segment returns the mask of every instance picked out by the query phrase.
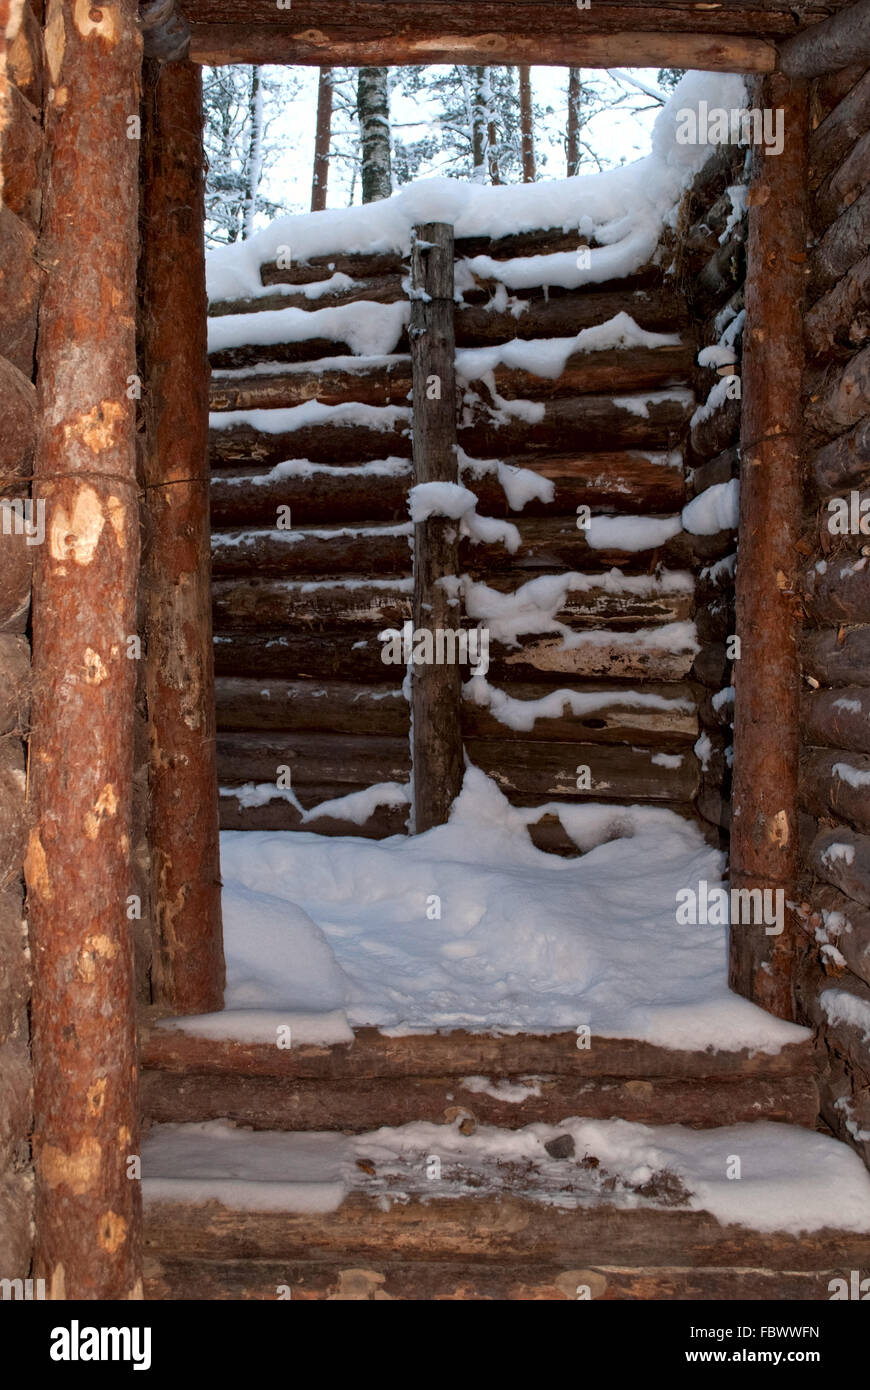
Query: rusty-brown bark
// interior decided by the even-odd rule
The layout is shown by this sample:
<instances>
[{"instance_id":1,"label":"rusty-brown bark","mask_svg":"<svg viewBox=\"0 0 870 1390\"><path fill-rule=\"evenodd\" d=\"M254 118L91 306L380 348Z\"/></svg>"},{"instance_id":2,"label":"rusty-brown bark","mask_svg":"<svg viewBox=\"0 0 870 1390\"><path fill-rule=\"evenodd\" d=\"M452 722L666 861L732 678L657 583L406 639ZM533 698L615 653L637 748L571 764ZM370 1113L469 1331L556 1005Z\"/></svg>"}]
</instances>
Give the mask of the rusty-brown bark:
<instances>
[{"instance_id":1,"label":"rusty-brown bark","mask_svg":"<svg viewBox=\"0 0 870 1390\"><path fill-rule=\"evenodd\" d=\"M524 183L534 182L536 177L533 124L533 108L531 84L531 71L529 65L519 65L519 84L521 143L522 177Z\"/></svg>"},{"instance_id":2,"label":"rusty-brown bark","mask_svg":"<svg viewBox=\"0 0 870 1390\"><path fill-rule=\"evenodd\" d=\"M141 1298L141 1214L139 1185L127 1161L138 1152L138 1097L131 934L127 900L130 887L135 662L129 658L128 637L135 634L139 542L135 452L135 404L127 397L128 376L135 372L137 141L128 137L128 117L138 111L141 46L133 0L102 9L51 0L46 33L51 97L47 111L47 160L41 259L48 272L41 306L38 347L39 430L33 495L46 506L46 542L36 548L33 630L35 684L29 786L33 821L26 862L34 981L32 1009L36 1180L35 1276L45 1278L50 1298Z\"/></svg>"},{"instance_id":3,"label":"rusty-brown bark","mask_svg":"<svg viewBox=\"0 0 870 1390\"><path fill-rule=\"evenodd\" d=\"M160 1008L183 1015L221 1008L224 977L221 918L210 589L208 477L208 369L203 227L204 172L200 70L188 62L162 66L147 64L143 127L145 188L142 269L147 440L145 456L149 535L145 566L146 679L150 751L150 841L153 865L156 938L153 984Z\"/></svg>"},{"instance_id":4,"label":"rusty-brown bark","mask_svg":"<svg viewBox=\"0 0 870 1390\"><path fill-rule=\"evenodd\" d=\"M330 155L331 127L333 100L333 70L329 67L321 67L319 77L311 203L311 211L325 210L326 205Z\"/></svg>"},{"instance_id":5,"label":"rusty-brown bark","mask_svg":"<svg viewBox=\"0 0 870 1390\"><path fill-rule=\"evenodd\" d=\"M807 100L804 88L777 74L764 83L760 104L784 110L785 147L779 157L758 152L749 199L749 270L746 288L747 330L744 336L740 544L737 577L737 630L743 646L735 664L736 709L731 864L732 886L783 889L787 900L792 896L797 873L798 833L797 792L799 705L796 599L796 544L800 515L800 472L802 344L802 305L804 289ZM782 935L767 935L762 927L732 927L730 974L732 987L779 1016L792 1017L793 922L789 913Z\"/></svg>"}]
</instances>

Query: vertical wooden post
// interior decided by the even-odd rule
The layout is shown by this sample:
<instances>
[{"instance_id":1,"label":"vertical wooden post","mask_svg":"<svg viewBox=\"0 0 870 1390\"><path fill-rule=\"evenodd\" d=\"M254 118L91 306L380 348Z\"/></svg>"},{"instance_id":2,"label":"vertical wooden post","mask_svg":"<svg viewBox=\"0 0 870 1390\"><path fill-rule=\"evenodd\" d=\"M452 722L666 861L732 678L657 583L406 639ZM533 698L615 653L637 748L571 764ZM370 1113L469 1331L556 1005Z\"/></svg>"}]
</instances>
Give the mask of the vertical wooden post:
<instances>
[{"instance_id":1,"label":"vertical wooden post","mask_svg":"<svg viewBox=\"0 0 870 1390\"><path fill-rule=\"evenodd\" d=\"M34 1151L36 1164L34 1274L45 1279L50 1298L99 1299L141 1297L141 1204L138 1177L127 1161L138 1152L138 1099L132 949L127 897L131 890L131 831L135 670L128 639L135 636L139 544L134 401L128 398L128 378L135 374L136 267L139 145L129 122L138 118L141 45L135 0L88 8L69 0L50 0L45 34L50 91L45 115L48 173L44 185L41 260L47 272L39 319L37 378L40 417L34 471L34 498L45 507L46 539L35 551L33 618L34 697L29 773L33 821L26 862L33 970Z\"/></svg>"},{"instance_id":2,"label":"vertical wooden post","mask_svg":"<svg viewBox=\"0 0 870 1390\"><path fill-rule=\"evenodd\" d=\"M799 681L796 598L797 542L801 513L802 370L803 366L802 310L805 282L807 97L803 87L776 73L764 81L754 106L783 110L784 148L777 156L757 147L749 197L748 273L746 287L747 328L744 335L740 521L737 578L737 628L742 651L734 666L736 694L731 867L731 887L782 890L787 901L794 898L798 861L798 761ZM763 925L732 926L730 976L732 987L778 1016L792 1017L793 918L788 910L782 935L767 935Z\"/></svg>"},{"instance_id":3,"label":"vertical wooden post","mask_svg":"<svg viewBox=\"0 0 870 1390\"><path fill-rule=\"evenodd\" d=\"M454 239L451 225L431 222L414 228L412 247L412 304L410 329L413 395L413 450L415 483L457 482L454 305ZM412 681L412 741L415 829L418 833L447 820L449 809L463 782L463 755L460 724L461 684L458 664L414 665ZM435 516L414 525L414 628L433 632L459 628L459 612L441 581L458 572L458 522Z\"/></svg>"},{"instance_id":4,"label":"vertical wooden post","mask_svg":"<svg viewBox=\"0 0 870 1390\"><path fill-rule=\"evenodd\" d=\"M152 856L156 949L153 982L159 1007L177 1014L208 1012L222 1006L224 975L221 911L210 575L207 319L204 249L204 167L201 69L187 61L163 65L146 62L143 138L142 344L146 375L143 397L147 427L145 463L149 531L143 572L151 803L149 835Z\"/></svg>"}]
</instances>

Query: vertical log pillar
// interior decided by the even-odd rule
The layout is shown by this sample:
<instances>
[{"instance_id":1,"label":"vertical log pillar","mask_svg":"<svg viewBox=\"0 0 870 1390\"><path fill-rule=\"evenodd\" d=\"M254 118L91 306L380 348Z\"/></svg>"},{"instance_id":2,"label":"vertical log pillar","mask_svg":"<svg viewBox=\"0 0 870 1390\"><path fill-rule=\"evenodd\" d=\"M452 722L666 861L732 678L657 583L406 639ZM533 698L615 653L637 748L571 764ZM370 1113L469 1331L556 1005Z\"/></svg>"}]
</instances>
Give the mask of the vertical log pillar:
<instances>
[{"instance_id":1,"label":"vertical log pillar","mask_svg":"<svg viewBox=\"0 0 870 1390\"><path fill-rule=\"evenodd\" d=\"M46 34L49 86L41 260L47 273L39 318L37 377L40 416L34 470L34 499L45 506L46 540L35 549L33 612L34 697L28 781L33 819L26 861L33 973L34 1151L36 1165L34 1274L44 1279L51 1298L121 1299L141 1296L141 1203L139 1185L127 1159L138 1152L138 1100L132 948L126 901L130 888L135 664L129 657L128 637L135 635L139 545L134 402L127 397L128 377L135 372L136 267L139 146L127 123L138 115L141 48L135 0L121 0L91 8L69 0L49 0Z\"/></svg>"},{"instance_id":2,"label":"vertical log pillar","mask_svg":"<svg viewBox=\"0 0 870 1390\"><path fill-rule=\"evenodd\" d=\"M412 303L410 331L413 393L413 450L415 483L457 482L454 305L454 236L450 224L434 223L415 227L412 245ZM414 666L411 687L414 829L418 833L447 820L451 803L462 788L463 754L460 724L461 684L458 664ZM414 525L414 628L432 631L459 629L459 608L440 581L458 571L458 523L436 515Z\"/></svg>"},{"instance_id":3,"label":"vertical log pillar","mask_svg":"<svg viewBox=\"0 0 870 1390\"><path fill-rule=\"evenodd\" d=\"M794 899L798 862L798 815L799 679L796 600L797 542L801 513L802 368L803 364L802 309L805 283L807 98L804 87L776 73L764 81L753 105L784 110L784 150L773 156L757 147L749 199L748 273L746 287L747 327L744 335L740 521L737 575L737 627L742 652L735 664L736 709L731 860L731 887L782 890L786 901ZM763 925L733 925L731 935L730 981L733 988L776 1015L793 1017L792 974L795 938L792 914L787 909L784 933L768 936Z\"/></svg>"},{"instance_id":4,"label":"vertical log pillar","mask_svg":"<svg viewBox=\"0 0 870 1390\"><path fill-rule=\"evenodd\" d=\"M146 378L143 396L147 429L144 467L148 513L148 535L144 567L144 610L150 766L150 837L155 925L154 994L160 1009L179 1015L207 1012L222 1007L224 979L221 913L210 570L207 319L204 247L204 161L201 69L187 61L163 65L147 61L143 109L142 342Z\"/></svg>"}]
</instances>

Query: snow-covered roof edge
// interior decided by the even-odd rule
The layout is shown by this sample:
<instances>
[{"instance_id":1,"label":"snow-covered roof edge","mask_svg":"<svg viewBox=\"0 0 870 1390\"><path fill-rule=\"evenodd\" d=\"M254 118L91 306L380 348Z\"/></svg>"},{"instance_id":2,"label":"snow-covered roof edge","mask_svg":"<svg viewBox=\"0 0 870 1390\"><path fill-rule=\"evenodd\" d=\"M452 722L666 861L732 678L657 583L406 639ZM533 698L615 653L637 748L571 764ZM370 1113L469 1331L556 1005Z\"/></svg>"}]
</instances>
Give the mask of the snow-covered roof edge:
<instances>
[{"instance_id":1,"label":"snow-covered roof edge","mask_svg":"<svg viewBox=\"0 0 870 1390\"><path fill-rule=\"evenodd\" d=\"M677 142L678 114L707 103L709 108L744 109L746 100L745 80L739 75L692 72L686 73L657 117L653 130L651 154L637 161L605 172L529 184L490 186L445 178L422 179L404 186L391 198L360 206L281 217L248 240L214 250L207 255L207 284L212 301L263 295L259 268L282 252L298 262L332 254L409 252L412 226L425 221L452 222L457 237L498 237L543 229L574 230L597 245L577 269L576 284L594 283L631 274L653 256L663 229L683 191L711 155L711 145Z\"/></svg>"}]
</instances>

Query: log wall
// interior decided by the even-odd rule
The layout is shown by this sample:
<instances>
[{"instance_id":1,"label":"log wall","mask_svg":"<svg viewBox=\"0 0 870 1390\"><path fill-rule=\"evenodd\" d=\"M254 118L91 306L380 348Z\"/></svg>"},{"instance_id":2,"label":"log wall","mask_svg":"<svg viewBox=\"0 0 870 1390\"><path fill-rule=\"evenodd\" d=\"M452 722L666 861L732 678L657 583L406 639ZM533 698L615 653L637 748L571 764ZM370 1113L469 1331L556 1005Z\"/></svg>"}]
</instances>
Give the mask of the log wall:
<instances>
[{"instance_id":1,"label":"log wall","mask_svg":"<svg viewBox=\"0 0 870 1390\"><path fill-rule=\"evenodd\" d=\"M578 236L550 231L456 243L458 284L466 286L454 317L458 353L508 340L565 338L627 312L641 328L674 336L667 345L576 352L556 380L501 364L491 381L505 410L494 420L490 392L481 380L459 381L460 481L477 495L479 514L513 522L520 546L461 540L458 569L481 588L464 591L463 626L492 621L500 604L529 581L574 575L552 616L567 632L520 627L513 642L491 640L488 682L500 696L526 701L564 691L556 708L518 728L500 722L479 683L464 693L461 718L466 752L517 805L543 807L550 801L664 805L699 819L710 839L721 842L728 708L717 697L728 682L725 654L734 534L692 534L679 527L680 510L692 496L733 474L739 405L689 437L692 414L716 375L695 368L698 345L689 313L700 315L709 342L717 315L738 296L742 279L741 226L730 228L723 253L716 235L728 219L726 190L740 175L726 158L698 182L695 217L716 204L717 231L691 271L694 305L669 271L673 247L629 278L570 291L536 288L507 297L497 278L468 280L463 262L482 252L497 260L578 249ZM349 357L349 343L315 337L259 346L258 312L288 308L313 310L361 301L397 306L406 296L407 265L396 255L325 256L320 264L261 267L264 297L210 305L213 324L235 314L232 339L211 352L213 587L221 824L225 828L283 828L380 836L405 830L408 810L399 789L410 776L408 707L401 691L404 669L383 664L379 633L411 618L412 574L407 494L412 483L409 343L404 330L388 358ZM595 522L677 518L674 534L631 549L622 530L610 546L592 545L578 513L584 507ZM494 461L548 480L550 495L513 509L496 475ZM303 817L319 804L375 785L386 784L383 802L358 822L340 814ZM379 415L339 412L288 431L269 412L317 401L329 406L374 407ZM532 835L543 848L574 851L556 816L544 809ZM339 272L353 284L313 299L311 287ZM536 402L540 418L530 422L515 401ZM264 412L247 420L225 412ZM697 618L697 641L684 629Z\"/></svg>"},{"instance_id":2,"label":"log wall","mask_svg":"<svg viewBox=\"0 0 870 1390\"><path fill-rule=\"evenodd\" d=\"M26 837L25 776L30 690L29 624L33 546L15 529L12 509L0 511L0 1278L27 1278L31 1261L32 1182L29 1137L33 1121L28 1016L30 986L22 866ZM0 441L0 501L23 503L29 499L35 434L34 352L41 273L34 255L40 220L44 59L40 18L25 0L0 5L0 164L3 173L0 200L0 385L4 421Z\"/></svg>"},{"instance_id":3,"label":"log wall","mask_svg":"<svg viewBox=\"0 0 870 1390\"><path fill-rule=\"evenodd\" d=\"M852 69L812 84L810 133L811 219L807 283L805 413L805 516L801 540L803 625L800 794L802 811L802 928L796 988L800 1018L816 1028L824 1121L870 1163L870 766L870 588L866 576L870 552L870 476L870 130L870 72Z\"/></svg>"}]
</instances>

